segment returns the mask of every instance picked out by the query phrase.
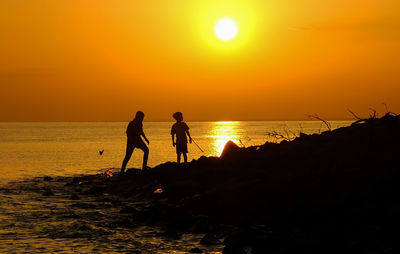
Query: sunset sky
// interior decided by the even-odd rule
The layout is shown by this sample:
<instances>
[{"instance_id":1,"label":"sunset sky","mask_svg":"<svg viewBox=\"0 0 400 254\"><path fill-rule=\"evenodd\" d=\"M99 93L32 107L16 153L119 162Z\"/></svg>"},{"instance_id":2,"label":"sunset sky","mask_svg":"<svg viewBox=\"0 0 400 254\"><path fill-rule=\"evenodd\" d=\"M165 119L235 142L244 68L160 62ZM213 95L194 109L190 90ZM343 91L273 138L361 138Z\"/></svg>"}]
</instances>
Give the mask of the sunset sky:
<instances>
[{"instance_id":1,"label":"sunset sky","mask_svg":"<svg viewBox=\"0 0 400 254\"><path fill-rule=\"evenodd\" d=\"M391 111L400 112L400 0L238 0L225 1L211 0L112 0L0 0L0 121L129 121L137 110L144 110L147 121L170 120L173 112L182 111L186 120L283 120L306 119L306 114L316 114L327 119L350 119L347 107L362 116L368 116L370 107L384 113L384 101ZM219 19L226 17L233 19L238 25L238 36L230 41L219 41L214 32L214 26Z\"/></svg>"}]
</instances>

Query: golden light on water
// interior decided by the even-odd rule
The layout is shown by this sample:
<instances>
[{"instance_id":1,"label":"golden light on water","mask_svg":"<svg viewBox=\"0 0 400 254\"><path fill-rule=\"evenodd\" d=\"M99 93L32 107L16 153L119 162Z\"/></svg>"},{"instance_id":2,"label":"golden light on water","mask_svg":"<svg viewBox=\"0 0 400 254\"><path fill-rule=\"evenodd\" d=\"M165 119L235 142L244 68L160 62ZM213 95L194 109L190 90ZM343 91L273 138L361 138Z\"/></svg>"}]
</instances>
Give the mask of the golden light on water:
<instances>
[{"instance_id":1,"label":"golden light on water","mask_svg":"<svg viewBox=\"0 0 400 254\"><path fill-rule=\"evenodd\" d=\"M211 134L214 139L214 143L212 144L213 148L213 152L220 156L223 150L226 143L230 140L238 144L240 143L239 140L240 139L239 126L240 122L214 122L213 125L212 129Z\"/></svg>"}]
</instances>

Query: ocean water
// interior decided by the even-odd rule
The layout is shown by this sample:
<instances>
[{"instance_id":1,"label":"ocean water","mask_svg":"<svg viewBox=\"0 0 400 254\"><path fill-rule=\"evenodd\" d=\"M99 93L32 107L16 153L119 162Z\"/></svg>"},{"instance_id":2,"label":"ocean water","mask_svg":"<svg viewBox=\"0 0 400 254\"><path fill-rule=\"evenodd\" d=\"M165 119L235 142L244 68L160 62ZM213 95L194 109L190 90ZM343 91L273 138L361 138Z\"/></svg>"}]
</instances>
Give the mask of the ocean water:
<instances>
[{"instance_id":1,"label":"ocean water","mask_svg":"<svg viewBox=\"0 0 400 254\"><path fill-rule=\"evenodd\" d=\"M200 248L206 253L222 253L223 244L204 246L199 243L204 234L183 233L179 239L172 239L165 236L165 229L158 226L143 226L133 215L120 212L127 206L132 206L139 211L148 209L148 204L139 202L128 197L124 198L106 193L98 195L84 194L91 186L89 182L74 183L72 176L84 174L95 174L110 168L119 169L124 156L126 143L125 130L127 123L0 123L0 253L188 253L193 248ZM267 133L276 132L293 139L301 131L305 133L317 133L327 129L319 122L188 122L192 136L204 152L200 151L194 144L189 145L189 160L203 156L219 156L227 140L232 140L241 146L261 145L267 141L278 143L279 139ZM176 160L175 151L171 143L170 130L172 123L162 122L144 122L144 130L150 141L150 150L149 165L154 166L164 162ZM142 151L135 151L127 167L140 167L142 158ZM331 122L332 128L349 125L346 121ZM99 150L104 150L103 155L99 155Z\"/></svg>"},{"instance_id":2,"label":"ocean water","mask_svg":"<svg viewBox=\"0 0 400 254\"><path fill-rule=\"evenodd\" d=\"M0 184L39 176L69 176L79 174L94 174L109 168L120 168L126 150L126 122L111 122L91 123L0 123ZM286 136L294 137L301 131L305 133L316 133L326 130L326 127L317 121L290 121L286 122L278 121L257 121L253 122L188 122L192 137L204 152L199 149L195 144L188 144L189 153L188 157L189 161L198 158L203 155L208 156L219 156L227 140L232 140L241 146L259 145L269 141L273 142L280 141L267 134L275 131ZM152 167L168 161L176 161L176 153L171 141L170 130L173 122L148 122L144 121L144 131L150 142L149 147L150 151L148 164ZM127 167L141 167L143 152L136 149ZM350 125L349 121L331 121L332 128ZM104 149L104 153L100 156L99 151Z\"/></svg>"}]
</instances>

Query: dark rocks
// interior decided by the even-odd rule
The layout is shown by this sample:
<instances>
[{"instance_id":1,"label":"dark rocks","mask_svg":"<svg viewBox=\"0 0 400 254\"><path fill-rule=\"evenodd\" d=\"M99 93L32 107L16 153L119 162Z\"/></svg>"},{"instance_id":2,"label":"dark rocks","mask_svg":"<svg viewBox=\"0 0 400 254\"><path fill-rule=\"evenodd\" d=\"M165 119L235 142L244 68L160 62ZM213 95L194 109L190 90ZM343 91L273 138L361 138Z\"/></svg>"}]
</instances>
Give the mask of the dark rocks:
<instances>
[{"instance_id":1,"label":"dark rocks","mask_svg":"<svg viewBox=\"0 0 400 254\"><path fill-rule=\"evenodd\" d=\"M233 245L228 245L224 247L222 253L225 254L245 254L247 253L242 247Z\"/></svg>"},{"instance_id":2,"label":"dark rocks","mask_svg":"<svg viewBox=\"0 0 400 254\"><path fill-rule=\"evenodd\" d=\"M51 235L50 236L50 237L55 239L60 238L74 239L77 238L89 237L90 236L89 233L77 232L57 232Z\"/></svg>"},{"instance_id":3,"label":"dark rocks","mask_svg":"<svg viewBox=\"0 0 400 254\"><path fill-rule=\"evenodd\" d=\"M73 177L72 182L75 183L79 184L80 183L84 181L84 177Z\"/></svg>"},{"instance_id":4,"label":"dark rocks","mask_svg":"<svg viewBox=\"0 0 400 254\"><path fill-rule=\"evenodd\" d=\"M84 224L82 225L77 226L77 230L84 231L91 231L93 228L91 226Z\"/></svg>"},{"instance_id":5,"label":"dark rocks","mask_svg":"<svg viewBox=\"0 0 400 254\"><path fill-rule=\"evenodd\" d=\"M203 251L199 248L196 247L189 250L191 251L188 252L193 253L203 253Z\"/></svg>"},{"instance_id":6,"label":"dark rocks","mask_svg":"<svg viewBox=\"0 0 400 254\"><path fill-rule=\"evenodd\" d=\"M124 227L133 228L137 226L128 218L123 218L118 220L117 220L113 223L115 226Z\"/></svg>"},{"instance_id":7,"label":"dark rocks","mask_svg":"<svg viewBox=\"0 0 400 254\"><path fill-rule=\"evenodd\" d=\"M99 211L95 211L93 212L89 212L84 215L91 219L100 219L105 218L106 215L103 212Z\"/></svg>"},{"instance_id":8,"label":"dark rocks","mask_svg":"<svg viewBox=\"0 0 400 254\"><path fill-rule=\"evenodd\" d=\"M95 200L97 201L95 202L108 202L113 203L111 202L115 201L109 198L100 198Z\"/></svg>"},{"instance_id":9,"label":"dark rocks","mask_svg":"<svg viewBox=\"0 0 400 254\"><path fill-rule=\"evenodd\" d=\"M249 242L247 238L252 236L246 234L242 231L236 231L227 236L224 241L225 246L223 254L224 253L242 253L243 250L243 246L251 244Z\"/></svg>"},{"instance_id":10,"label":"dark rocks","mask_svg":"<svg viewBox=\"0 0 400 254\"><path fill-rule=\"evenodd\" d=\"M90 195L99 195L104 193L106 189L106 187L102 186L94 186L89 189L83 192L83 194Z\"/></svg>"},{"instance_id":11,"label":"dark rocks","mask_svg":"<svg viewBox=\"0 0 400 254\"><path fill-rule=\"evenodd\" d=\"M76 203L71 205L70 206L70 207L74 207L84 209L91 209L96 208L96 205L88 203Z\"/></svg>"},{"instance_id":12,"label":"dark rocks","mask_svg":"<svg viewBox=\"0 0 400 254\"><path fill-rule=\"evenodd\" d=\"M46 190L41 194L44 196L54 196L54 193L50 190Z\"/></svg>"},{"instance_id":13,"label":"dark rocks","mask_svg":"<svg viewBox=\"0 0 400 254\"><path fill-rule=\"evenodd\" d=\"M123 204L124 203L120 200L116 199L112 199L105 197L107 198L100 198L96 199L96 202L109 203L110 203L114 206L119 206Z\"/></svg>"},{"instance_id":14,"label":"dark rocks","mask_svg":"<svg viewBox=\"0 0 400 254\"><path fill-rule=\"evenodd\" d=\"M200 234L203 233L207 233L213 231L214 227L215 226L211 223L210 223L209 219L203 216L204 217L196 218L192 226L191 231L194 233Z\"/></svg>"},{"instance_id":15,"label":"dark rocks","mask_svg":"<svg viewBox=\"0 0 400 254\"><path fill-rule=\"evenodd\" d=\"M221 244L221 241L213 235L208 233L209 234L207 234L201 239L200 244L205 245L216 245Z\"/></svg>"},{"instance_id":16,"label":"dark rocks","mask_svg":"<svg viewBox=\"0 0 400 254\"><path fill-rule=\"evenodd\" d=\"M122 201L118 200L112 200L111 202L113 206L118 206L122 205Z\"/></svg>"},{"instance_id":17,"label":"dark rocks","mask_svg":"<svg viewBox=\"0 0 400 254\"><path fill-rule=\"evenodd\" d=\"M173 229L167 229L162 235L167 238L173 240L177 240L181 239L181 235L177 230Z\"/></svg>"},{"instance_id":18,"label":"dark rocks","mask_svg":"<svg viewBox=\"0 0 400 254\"><path fill-rule=\"evenodd\" d=\"M46 176L42 179L45 181L49 181L53 180L53 178L49 176Z\"/></svg>"},{"instance_id":19,"label":"dark rocks","mask_svg":"<svg viewBox=\"0 0 400 254\"><path fill-rule=\"evenodd\" d=\"M120 213L124 213L133 214L137 212L138 211L134 208L130 206L127 206L123 207L120 211Z\"/></svg>"},{"instance_id":20,"label":"dark rocks","mask_svg":"<svg viewBox=\"0 0 400 254\"><path fill-rule=\"evenodd\" d=\"M80 200L80 197L77 195L76 194L72 194L69 199L72 200Z\"/></svg>"},{"instance_id":21,"label":"dark rocks","mask_svg":"<svg viewBox=\"0 0 400 254\"><path fill-rule=\"evenodd\" d=\"M75 219L79 219L83 217L73 212L71 212L68 214L63 216L63 218Z\"/></svg>"}]
</instances>

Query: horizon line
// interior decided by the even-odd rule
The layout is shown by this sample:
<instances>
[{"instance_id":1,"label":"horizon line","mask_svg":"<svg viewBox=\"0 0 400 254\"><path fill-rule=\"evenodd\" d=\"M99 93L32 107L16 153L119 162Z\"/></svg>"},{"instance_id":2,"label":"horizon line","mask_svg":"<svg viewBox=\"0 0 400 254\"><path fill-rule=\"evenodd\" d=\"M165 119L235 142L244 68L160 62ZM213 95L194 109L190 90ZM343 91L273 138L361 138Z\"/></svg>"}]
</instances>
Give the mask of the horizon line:
<instances>
[{"instance_id":1,"label":"horizon line","mask_svg":"<svg viewBox=\"0 0 400 254\"><path fill-rule=\"evenodd\" d=\"M106 120L80 121L81 120L64 120L48 121L44 120L32 121L1 121L0 119L0 123L112 123L129 122L133 120L134 119L130 119L128 120L117 120L119 121L110 120L112 121ZM316 122L321 122L320 120L314 119L285 119L261 120L257 119L259 120L185 120L185 122L282 122L289 121L287 122L293 121ZM340 118L329 119L325 119L321 118L326 121L357 121L357 119L348 118L338 119ZM144 120L143 122L176 122L173 120L147 120L149 121Z\"/></svg>"}]
</instances>

